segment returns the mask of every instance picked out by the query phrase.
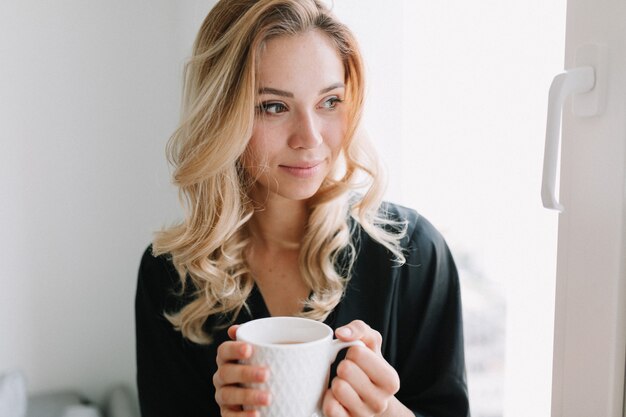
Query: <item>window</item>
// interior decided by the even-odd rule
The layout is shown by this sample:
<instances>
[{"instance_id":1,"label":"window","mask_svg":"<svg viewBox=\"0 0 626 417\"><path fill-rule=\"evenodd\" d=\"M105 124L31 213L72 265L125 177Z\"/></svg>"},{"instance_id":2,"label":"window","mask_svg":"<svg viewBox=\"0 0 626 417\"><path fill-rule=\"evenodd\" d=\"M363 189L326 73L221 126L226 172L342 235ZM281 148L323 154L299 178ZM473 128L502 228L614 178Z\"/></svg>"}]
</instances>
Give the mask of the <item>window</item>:
<instances>
[{"instance_id":1,"label":"window","mask_svg":"<svg viewBox=\"0 0 626 417\"><path fill-rule=\"evenodd\" d=\"M455 1L430 3L405 1L393 9L383 2L344 0L334 2L335 11L355 30L364 50L369 86L364 124L388 166L390 181L388 199L417 209L440 229L450 245L459 268L463 292L467 370L473 417L549 416L550 412L557 222L557 215L542 208L540 194L547 96L552 77L563 69L565 2L469 2Z\"/></svg>"}]
</instances>

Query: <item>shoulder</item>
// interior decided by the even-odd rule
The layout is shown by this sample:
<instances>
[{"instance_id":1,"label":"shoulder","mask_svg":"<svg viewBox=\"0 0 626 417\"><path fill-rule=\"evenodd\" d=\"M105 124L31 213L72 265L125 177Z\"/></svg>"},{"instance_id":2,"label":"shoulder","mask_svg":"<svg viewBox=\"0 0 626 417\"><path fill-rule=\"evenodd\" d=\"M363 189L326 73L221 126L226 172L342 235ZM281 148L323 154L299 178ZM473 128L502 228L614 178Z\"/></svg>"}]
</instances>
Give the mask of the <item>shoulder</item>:
<instances>
[{"instance_id":1,"label":"shoulder","mask_svg":"<svg viewBox=\"0 0 626 417\"><path fill-rule=\"evenodd\" d=\"M381 208L381 214L391 221L391 227L396 228L393 224L403 224L405 231L399 245L405 259L403 263L397 262L395 256L382 244L362 231L356 240L357 257L346 297L346 302L365 306L369 320L384 327L380 319L392 314L401 321L401 328L414 326L415 320L426 316L428 312L441 311L446 309L449 301L452 306L458 294L458 275L452 255L441 233L423 216L416 211L396 204L386 203Z\"/></svg>"},{"instance_id":2,"label":"shoulder","mask_svg":"<svg viewBox=\"0 0 626 417\"><path fill-rule=\"evenodd\" d=\"M453 256L442 234L423 216L414 210L404 207L387 203L385 207L390 216L395 216L396 219L405 221L406 227L406 233L402 240L401 244L405 257L405 264L393 266L393 275L397 280L397 302L403 306L403 311L410 316L427 314L422 310L426 305L438 311L445 311L449 308L453 308L460 296L460 290L458 272Z\"/></svg>"},{"instance_id":3,"label":"shoulder","mask_svg":"<svg viewBox=\"0 0 626 417\"><path fill-rule=\"evenodd\" d=\"M179 276L171 260L171 256L167 254L154 255L152 245L149 245L143 253L141 259L138 272L137 293L137 297L150 302L157 310L170 310L173 306L171 305L172 297L181 288Z\"/></svg>"},{"instance_id":4,"label":"shoulder","mask_svg":"<svg viewBox=\"0 0 626 417\"><path fill-rule=\"evenodd\" d=\"M414 251L421 248L423 250L427 249L442 250L447 249L444 237L433 225L428 219L413 209L389 202L384 202L381 206L381 214L391 220L406 227L406 232L401 242L401 246L404 251Z\"/></svg>"},{"instance_id":5,"label":"shoulder","mask_svg":"<svg viewBox=\"0 0 626 417\"><path fill-rule=\"evenodd\" d=\"M395 274L406 287L402 290L407 290L405 295L411 294L409 287L420 286L422 293L426 288L430 288L427 292L434 291L438 289L446 291L455 291L458 286L458 273L453 256L443 236L427 218L412 209L395 204L385 203L381 208L386 211L388 217L394 220L405 222L406 232L400 243L401 248L405 256L405 263L400 266L394 266Z\"/></svg>"},{"instance_id":6,"label":"shoulder","mask_svg":"<svg viewBox=\"0 0 626 417\"><path fill-rule=\"evenodd\" d=\"M357 262L360 271L370 271L376 264L375 268L380 275L382 268L394 277L422 280L432 280L442 273L453 277L456 273L456 269L452 255L443 236L428 219L413 209L396 204L385 202L380 207L379 216L389 221L383 226L388 232L399 233L404 230L401 238L398 243L398 247L404 255L406 261L400 265L395 260L395 255L381 243L367 234L361 225L357 226L355 237L355 246L357 250Z\"/></svg>"},{"instance_id":7,"label":"shoulder","mask_svg":"<svg viewBox=\"0 0 626 417\"><path fill-rule=\"evenodd\" d=\"M151 243L145 250L142 255L139 268L139 278L146 280L154 280L158 279L171 281L173 277L177 277L176 271L173 265L170 254L155 255Z\"/></svg>"}]
</instances>

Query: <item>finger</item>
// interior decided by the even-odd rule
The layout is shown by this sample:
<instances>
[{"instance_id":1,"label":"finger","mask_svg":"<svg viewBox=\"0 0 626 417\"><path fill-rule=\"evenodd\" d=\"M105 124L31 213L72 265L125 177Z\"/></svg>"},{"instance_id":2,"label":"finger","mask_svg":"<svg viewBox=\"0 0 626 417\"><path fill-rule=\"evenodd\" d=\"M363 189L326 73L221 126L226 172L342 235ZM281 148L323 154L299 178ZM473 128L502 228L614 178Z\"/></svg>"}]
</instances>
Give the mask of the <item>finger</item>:
<instances>
[{"instance_id":1,"label":"finger","mask_svg":"<svg viewBox=\"0 0 626 417\"><path fill-rule=\"evenodd\" d=\"M271 400L270 394L265 391L256 389L239 387L237 386L225 386L220 389L216 390L215 397L216 402L222 407L227 406L266 406L270 404Z\"/></svg>"},{"instance_id":2,"label":"finger","mask_svg":"<svg viewBox=\"0 0 626 417\"><path fill-rule=\"evenodd\" d=\"M260 415L258 411L254 410L245 410L247 411L238 410L222 409L221 412L221 417L259 417Z\"/></svg>"},{"instance_id":3,"label":"finger","mask_svg":"<svg viewBox=\"0 0 626 417\"><path fill-rule=\"evenodd\" d=\"M335 377L331 384L331 390L335 398L346 411L349 416L370 416L374 414L373 410L369 409L368 405L360 398L358 394L351 385L351 384L339 377Z\"/></svg>"},{"instance_id":4,"label":"finger","mask_svg":"<svg viewBox=\"0 0 626 417\"><path fill-rule=\"evenodd\" d=\"M229 336L231 340L236 340L236 335L237 329L241 326L239 325L231 325L227 331L228 335Z\"/></svg>"},{"instance_id":5,"label":"finger","mask_svg":"<svg viewBox=\"0 0 626 417\"><path fill-rule=\"evenodd\" d=\"M348 413L345 409L334 396L332 390L328 389L325 393L322 406L323 412L324 417L350 417Z\"/></svg>"},{"instance_id":6,"label":"finger","mask_svg":"<svg viewBox=\"0 0 626 417\"><path fill-rule=\"evenodd\" d=\"M244 342L228 341L221 344L218 348L217 352L216 361L219 366L227 362L249 359L252 354L252 346Z\"/></svg>"},{"instance_id":7,"label":"finger","mask_svg":"<svg viewBox=\"0 0 626 417\"><path fill-rule=\"evenodd\" d=\"M268 378L269 370L263 367L230 363L225 363L218 368L213 377L213 382L214 386L219 387L226 385L246 383L264 383Z\"/></svg>"},{"instance_id":8,"label":"finger","mask_svg":"<svg viewBox=\"0 0 626 417\"><path fill-rule=\"evenodd\" d=\"M388 392L375 385L367 374L355 363L347 359L340 362L337 371L337 375L341 380L346 381L355 392L359 399L367 405L367 410L377 415L382 413L387 409L389 400L393 393ZM350 410L354 409L354 405L344 404Z\"/></svg>"},{"instance_id":9,"label":"finger","mask_svg":"<svg viewBox=\"0 0 626 417\"><path fill-rule=\"evenodd\" d=\"M382 337L380 333L373 329L361 320L355 320L348 324L337 329L335 333L338 338L344 341L361 340L365 343L366 346L378 353L381 353Z\"/></svg>"},{"instance_id":10,"label":"finger","mask_svg":"<svg viewBox=\"0 0 626 417\"><path fill-rule=\"evenodd\" d=\"M374 385L383 391L389 394L394 394L400 389L400 381L396 370L381 356L367 349L353 347L348 350L345 360L352 362L343 365L343 372L351 371L356 372L355 368L364 373ZM354 363L355 367L351 366Z\"/></svg>"}]
</instances>

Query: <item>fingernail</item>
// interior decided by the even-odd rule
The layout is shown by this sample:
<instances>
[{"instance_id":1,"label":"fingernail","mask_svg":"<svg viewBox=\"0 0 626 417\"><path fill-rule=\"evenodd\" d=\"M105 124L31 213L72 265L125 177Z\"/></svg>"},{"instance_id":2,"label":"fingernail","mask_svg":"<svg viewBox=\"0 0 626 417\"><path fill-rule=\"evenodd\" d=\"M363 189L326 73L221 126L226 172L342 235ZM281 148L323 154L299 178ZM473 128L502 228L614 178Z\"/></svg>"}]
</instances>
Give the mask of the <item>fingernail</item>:
<instances>
[{"instance_id":1,"label":"fingernail","mask_svg":"<svg viewBox=\"0 0 626 417\"><path fill-rule=\"evenodd\" d=\"M344 337L348 337L352 335L352 330L348 327L342 327L337 330L337 334Z\"/></svg>"},{"instance_id":2,"label":"fingernail","mask_svg":"<svg viewBox=\"0 0 626 417\"><path fill-rule=\"evenodd\" d=\"M256 375L256 379L258 382L262 382L266 381L268 375L268 371L264 369L257 371L255 377Z\"/></svg>"},{"instance_id":3,"label":"fingernail","mask_svg":"<svg viewBox=\"0 0 626 417\"><path fill-rule=\"evenodd\" d=\"M251 349L252 349L250 345L246 344L245 344L241 346L240 351L240 352L244 358L246 358L250 356L252 352Z\"/></svg>"},{"instance_id":4,"label":"fingernail","mask_svg":"<svg viewBox=\"0 0 626 417\"><path fill-rule=\"evenodd\" d=\"M268 405L269 403L270 398L269 393L265 392L260 392L262 393L259 393L257 398L258 398L259 403L263 405Z\"/></svg>"}]
</instances>

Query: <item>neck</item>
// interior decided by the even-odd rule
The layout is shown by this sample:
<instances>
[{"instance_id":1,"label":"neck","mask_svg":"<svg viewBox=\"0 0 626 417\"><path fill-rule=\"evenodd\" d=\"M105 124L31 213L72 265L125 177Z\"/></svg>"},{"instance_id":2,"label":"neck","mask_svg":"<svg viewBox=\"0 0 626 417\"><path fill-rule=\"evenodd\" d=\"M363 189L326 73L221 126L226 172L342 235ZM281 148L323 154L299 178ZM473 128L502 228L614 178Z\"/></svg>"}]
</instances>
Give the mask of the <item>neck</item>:
<instances>
[{"instance_id":1,"label":"neck","mask_svg":"<svg viewBox=\"0 0 626 417\"><path fill-rule=\"evenodd\" d=\"M306 201L294 201L285 199L280 197L269 198L259 205L263 208L256 211L249 223L250 230L254 244L258 244L268 250L295 250L299 249L305 230L308 217L308 210Z\"/></svg>"}]
</instances>

